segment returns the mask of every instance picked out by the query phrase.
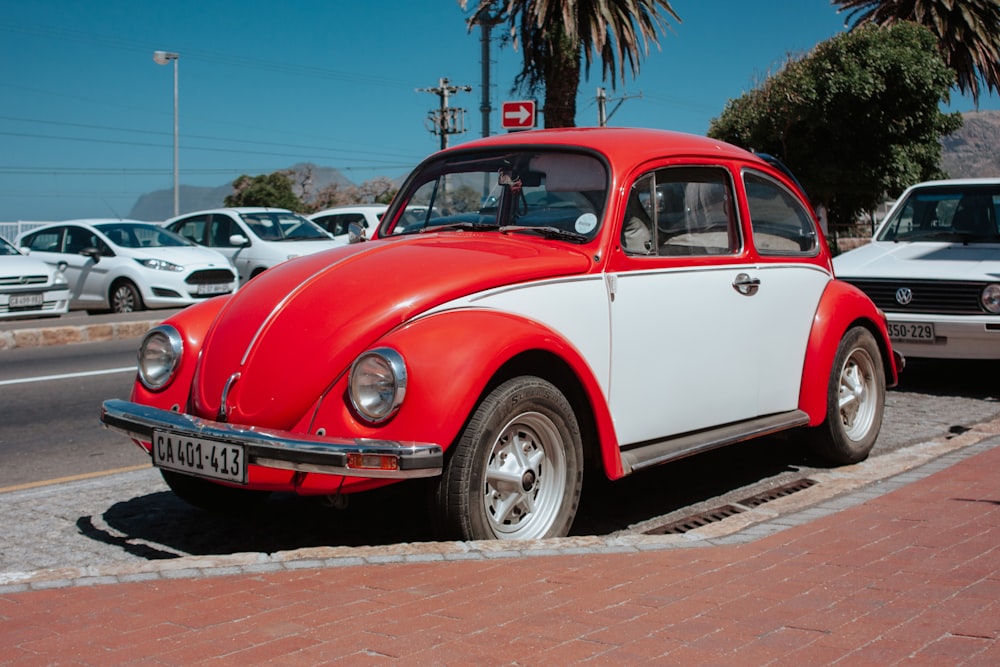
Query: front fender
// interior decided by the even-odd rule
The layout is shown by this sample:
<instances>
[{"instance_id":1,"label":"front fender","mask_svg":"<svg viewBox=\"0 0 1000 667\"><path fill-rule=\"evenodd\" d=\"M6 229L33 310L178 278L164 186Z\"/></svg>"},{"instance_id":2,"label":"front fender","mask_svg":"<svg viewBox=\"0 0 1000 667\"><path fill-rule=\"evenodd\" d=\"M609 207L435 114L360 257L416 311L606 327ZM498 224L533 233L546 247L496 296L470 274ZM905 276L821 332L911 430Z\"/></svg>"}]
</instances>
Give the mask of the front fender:
<instances>
[{"instance_id":1,"label":"front fender","mask_svg":"<svg viewBox=\"0 0 1000 667\"><path fill-rule=\"evenodd\" d=\"M380 339L371 347L391 347L403 355L407 369L408 381L405 400L399 412L388 422L380 426L370 426L357 418L350 405L346 374L332 387L319 406L312 428L325 428L331 434L376 438L417 438L421 441L438 443L446 449L455 441L481 398L495 379L511 361L530 353L540 352L558 358L574 375L589 414L577 414L582 428L593 427L602 446L602 458L609 475L621 476L617 446L605 398L593 371L578 350L556 332L538 322L507 312L475 309L463 309L436 313L405 324ZM554 370L550 367L537 367L530 371L547 378Z\"/></svg>"},{"instance_id":2,"label":"front fender","mask_svg":"<svg viewBox=\"0 0 1000 667\"><path fill-rule=\"evenodd\" d=\"M806 352L798 406L810 416L809 426L820 425L825 420L827 405L827 389L838 345L848 329L856 325L866 326L875 337L881 351L887 386L894 386L898 381L898 371L887 332L885 316L861 290L845 282L833 280L827 284L815 314Z\"/></svg>"}]
</instances>

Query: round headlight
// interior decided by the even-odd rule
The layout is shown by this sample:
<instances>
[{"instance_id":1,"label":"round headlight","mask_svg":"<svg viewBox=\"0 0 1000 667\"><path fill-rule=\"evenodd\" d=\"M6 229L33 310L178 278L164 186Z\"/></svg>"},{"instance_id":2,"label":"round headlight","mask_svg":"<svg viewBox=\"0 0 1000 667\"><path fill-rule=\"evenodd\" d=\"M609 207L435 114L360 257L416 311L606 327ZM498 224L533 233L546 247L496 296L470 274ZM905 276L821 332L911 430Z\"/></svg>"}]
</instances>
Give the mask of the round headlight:
<instances>
[{"instance_id":1,"label":"round headlight","mask_svg":"<svg viewBox=\"0 0 1000 667\"><path fill-rule=\"evenodd\" d=\"M986 311L993 314L1000 314L1000 284L993 283L986 286L981 293L981 302Z\"/></svg>"},{"instance_id":2,"label":"round headlight","mask_svg":"<svg viewBox=\"0 0 1000 667\"><path fill-rule=\"evenodd\" d=\"M401 355L394 350L387 348L379 348L367 352L356 359L351 369L349 387L350 399L355 409L362 418L369 422L376 423L386 420L397 412L405 396L407 380L405 364Z\"/></svg>"},{"instance_id":3,"label":"round headlight","mask_svg":"<svg viewBox=\"0 0 1000 667\"><path fill-rule=\"evenodd\" d=\"M180 362L182 351L182 338L176 329L168 325L160 325L147 333L143 340L138 352L138 371L140 380L145 387L154 391L162 389L172 380Z\"/></svg>"}]
</instances>

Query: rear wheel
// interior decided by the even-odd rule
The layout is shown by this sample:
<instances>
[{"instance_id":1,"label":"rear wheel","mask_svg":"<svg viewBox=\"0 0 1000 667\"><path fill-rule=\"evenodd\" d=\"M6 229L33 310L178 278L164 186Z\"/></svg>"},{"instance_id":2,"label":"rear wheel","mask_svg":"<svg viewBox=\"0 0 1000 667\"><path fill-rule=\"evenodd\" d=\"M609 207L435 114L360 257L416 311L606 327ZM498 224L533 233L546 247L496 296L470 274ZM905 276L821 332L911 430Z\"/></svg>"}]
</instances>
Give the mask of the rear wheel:
<instances>
[{"instance_id":1,"label":"rear wheel","mask_svg":"<svg viewBox=\"0 0 1000 667\"><path fill-rule=\"evenodd\" d=\"M886 381L879 348L872 334L864 327L855 327L846 333L838 348L827 389L827 412L825 424L818 428L813 441L817 453L835 464L850 464L865 460L874 445L881 427L884 408Z\"/></svg>"},{"instance_id":2,"label":"rear wheel","mask_svg":"<svg viewBox=\"0 0 1000 667\"><path fill-rule=\"evenodd\" d=\"M232 513L253 508L265 500L270 493L225 486L192 476L161 469L161 474L164 480L173 493L186 502L196 507L210 511L224 513Z\"/></svg>"},{"instance_id":3,"label":"rear wheel","mask_svg":"<svg viewBox=\"0 0 1000 667\"><path fill-rule=\"evenodd\" d=\"M110 294L110 304L113 313L126 313L144 310L144 305L138 289L134 284L126 280L120 280L113 285Z\"/></svg>"},{"instance_id":4,"label":"rear wheel","mask_svg":"<svg viewBox=\"0 0 1000 667\"><path fill-rule=\"evenodd\" d=\"M582 490L583 466L582 438L572 407L561 392L549 382L536 377L524 376L507 381L491 392L479 405L449 457L435 493L436 508L440 526L449 537L467 540L505 539L533 539L566 536L571 528Z\"/></svg>"}]
</instances>

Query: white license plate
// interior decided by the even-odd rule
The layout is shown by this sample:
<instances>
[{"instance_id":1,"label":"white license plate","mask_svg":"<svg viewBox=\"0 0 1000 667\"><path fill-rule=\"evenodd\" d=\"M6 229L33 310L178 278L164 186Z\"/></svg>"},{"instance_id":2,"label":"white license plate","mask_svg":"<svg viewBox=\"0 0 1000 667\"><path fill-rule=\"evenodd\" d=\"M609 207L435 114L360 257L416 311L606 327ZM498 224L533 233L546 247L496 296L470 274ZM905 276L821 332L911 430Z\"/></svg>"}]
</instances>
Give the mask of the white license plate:
<instances>
[{"instance_id":1,"label":"white license plate","mask_svg":"<svg viewBox=\"0 0 1000 667\"><path fill-rule=\"evenodd\" d=\"M197 293L200 295L223 294L229 293L231 290L231 284L199 284L197 288Z\"/></svg>"},{"instance_id":2,"label":"white license plate","mask_svg":"<svg viewBox=\"0 0 1000 667\"><path fill-rule=\"evenodd\" d=\"M890 322L887 324L889 336L891 340L899 342L916 343L933 343L935 339L934 323L900 322Z\"/></svg>"},{"instance_id":3,"label":"white license plate","mask_svg":"<svg viewBox=\"0 0 1000 667\"><path fill-rule=\"evenodd\" d=\"M246 471L245 448L240 445L157 431L153 432L153 462L156 466L199 476L246 484Z\"/></svg>"},{"instance_id":4,"label":"white license plate","mask_svg":"<svg viewBox=\"0 0 1000 667\"><path fill-rule=\"evenodd\" d=\"M9 297L8 308L41 307L43 304L43 294L16 294Z\"/></svg>"}]
</instances>

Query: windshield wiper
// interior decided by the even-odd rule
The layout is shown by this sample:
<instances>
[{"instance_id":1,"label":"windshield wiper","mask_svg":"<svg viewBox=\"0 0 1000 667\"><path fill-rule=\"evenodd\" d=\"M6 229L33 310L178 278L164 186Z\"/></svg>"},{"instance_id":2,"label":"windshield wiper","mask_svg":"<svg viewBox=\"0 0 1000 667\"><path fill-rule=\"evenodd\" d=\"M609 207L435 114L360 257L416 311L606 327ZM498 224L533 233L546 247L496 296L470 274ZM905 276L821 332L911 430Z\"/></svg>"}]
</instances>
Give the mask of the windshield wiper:
<instances>
[{"instance_id":1,"label":"windshield wiper","mask_svg":"<svg viewBox=\"0 0 1000 667\"><path fill-rule=\"evenodd\" d=\"M547 226L507 225L499 228L502 233L515 233L520 232L533 233L548 238L552 238L582 242L586 242L590 240L588 236L575 232L561 229L556 227Z\"/></svg>"},{"instance_id":2,"label":"windshield wiper","mask_svg":"<svg viewBox=\"0 0 1000 667\"><path fill-rule=\"evenodd\" d=\"M446 230L479 231L497 230L501 227L495 223L469 222L452 222L450 223L441 224L421 228L418 233L425 233Z\"/></svg>"}]
</instances>

